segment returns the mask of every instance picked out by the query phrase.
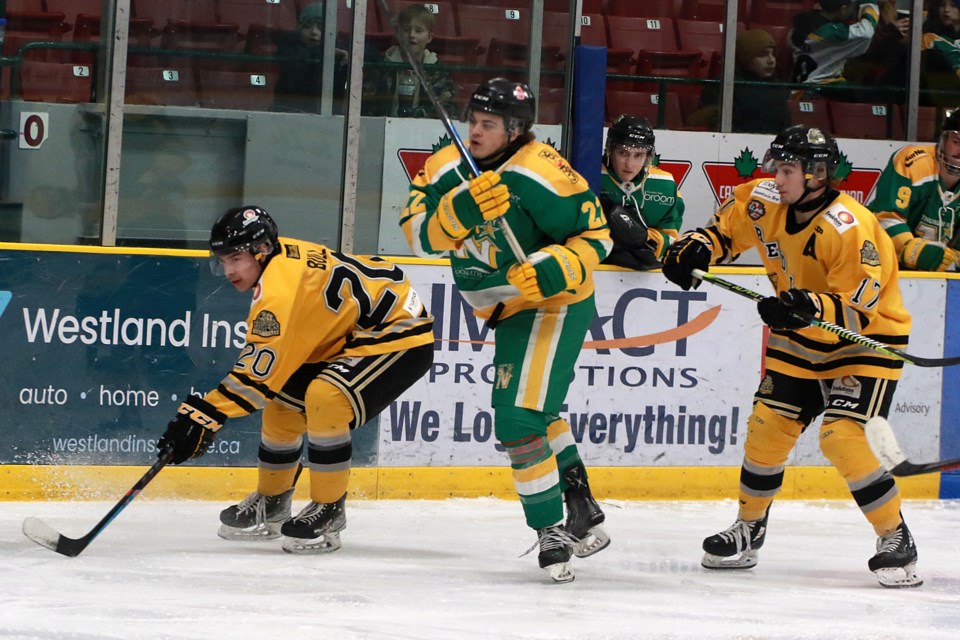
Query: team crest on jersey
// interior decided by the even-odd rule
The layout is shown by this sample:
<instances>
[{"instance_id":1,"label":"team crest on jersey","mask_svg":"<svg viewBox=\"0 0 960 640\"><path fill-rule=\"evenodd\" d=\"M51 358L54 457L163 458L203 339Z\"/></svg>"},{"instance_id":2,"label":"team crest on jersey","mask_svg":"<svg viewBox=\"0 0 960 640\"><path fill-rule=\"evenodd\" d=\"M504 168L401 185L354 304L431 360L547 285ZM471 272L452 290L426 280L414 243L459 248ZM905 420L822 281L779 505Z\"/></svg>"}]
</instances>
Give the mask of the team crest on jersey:
<instances>
[{"instance_id":1,"label":"team crest on jersey","mask_svg":"<svg viewBox=\"0 0 960 640\"><path fill-rule=\"evenodd\" d=\"M300 259L300 254L298 245L285 244L286 257L293 259Z\"/></svg>"},{"instance_id":2,"label":"team crest on jersey","mask_svg":"<svg viewBox=\"0 0 960 640\"><path fill-rule=\"evenodd\" d=\"M759 200L751 199L747 206L747 212L750 218L755 221L760 219L765 213L765 206Z\"/></svg>"},{"instance_id":3,"label":"team crest on jersey","mask_svg":"<svg viewBox=\"0 0 960 640\"><path fill-rule=\"evenodd\" d=\"M512 379L513 371L513 366L512 362L507 364L502 364L497 367L495 388L500 389L504 389L508 388Z\"/></svg>"},{"instance_id":4,"label":"team crest on jersey","mask_svg":"<svg viewBox=\"0 0 960 640\"><path fill-rule=\"evenodd\" d=\"M251 326L250 332L255 335L267 338L280 335L281 331L280 324L275 315L271 312L267 310L262 310L254 320Z\"/></svg>"},{"instance_id":5,"label":"team crest on jersey","mask_svg":"<svg viewBox=\"0 0 960 640\"><path fill-rule=\"evenodd\" d=\"M774 385L772 377L770 375L766 375L762 381L758 389L759 394L767 395L771 395L774 390Z\"/></svg>"},{"instance_id":6,"label":"team crest on jersey","mask_svg":"<svg viewBox=\"0 0 960 640\"><path fill-rule=\"evenodd\" d=\"M880 257L876 247L870 240L865 240L861 249L861 263L870 266L880 266Z\"/></svg>"}]
</instances>

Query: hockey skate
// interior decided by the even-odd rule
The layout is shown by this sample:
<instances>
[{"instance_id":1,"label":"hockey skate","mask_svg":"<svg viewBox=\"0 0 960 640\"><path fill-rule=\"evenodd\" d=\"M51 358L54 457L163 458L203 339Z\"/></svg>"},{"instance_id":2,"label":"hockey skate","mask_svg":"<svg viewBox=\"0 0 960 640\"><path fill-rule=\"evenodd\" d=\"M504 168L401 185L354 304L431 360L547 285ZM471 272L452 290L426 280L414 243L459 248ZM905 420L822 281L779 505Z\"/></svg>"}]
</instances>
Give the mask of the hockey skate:
<instances>
[{"instance_id":1,"label":"hockey skate","mask_svg":"<svg viewBox=\"0 0 960 640\"><path fill-rule=\"evenodd\" d=\"M887 535L879 537L877 541L877 552L868 562L869 569L875 573L881 586L889 588L914 587L922 585L923 581L916 571L916 564L918 555L914 541L910 532L905 523L901 522L897 529Z\"/></svg>"},{"instance_id":2,"label":"hockey skate","mask_svg":"<svg viewBox=\"0 0 960 640\"><path fill-rule=\"evenodd\" d=\"M223 510L220 514L221 526L218 532L219 537L229 541L271 540L280 536L281 525L290 518L294 489L292 488L277 496L265 496L255 491L239 503Z\"/></svg>"},{"instance_id":3,"label":"hockey skate","mask_svg":"<svg viewBox=\"0 0 960 640\"><path fill-rule=\"evenodd\" d=\"M610 543L610 539L602 525L605 520L605 515L592 495L587 479L584 466L580 463L565 470L563 477L568 486L564 496L567 508L566 532L577 541L572 550L577 557L587 557L605 549Z\"/></svg>"},{"instance_id":4,"label":"hockey skate","mask_svg":"<svg viewBox=\"0 0 960 640\"><path fill-rule=\"evenodd\" d=\"M540 567L547 570L552 580L557 583L564 583L573 581L575 577L571 564L572 549L576 542L567 532L562 525L558 524L537 530L538 541L522 555L529 553L539 545L538 563Z\"/></svg>"},{"instance_id":5,"label":"hockey skate","mask_svg":"<svg viewBox=\"0 0 960 640\"><path fill-rule=\"evenodd\" d=\"M702 547L705 553L701 561L702 566L709 569L744 569L754 567L758 561L758 550L764 543L769 511L767 511L761 520L749 522L739 519L729 528L719 533L704 539Z\"/></svg>"},{"instance_id":6,"label":"hockey skate","mask_svg":"<svg viewBox=\"0 0 960 640\"><path fill-rule=\"evenodd\" d=\"M340 532L346 528L345 503L346 493L334 503L323 503L311 502L296 516L283 524L279 532L285 537L282 544L283 550L289 553L329 553L341 548Z\"/></svg>"}]
</instances>

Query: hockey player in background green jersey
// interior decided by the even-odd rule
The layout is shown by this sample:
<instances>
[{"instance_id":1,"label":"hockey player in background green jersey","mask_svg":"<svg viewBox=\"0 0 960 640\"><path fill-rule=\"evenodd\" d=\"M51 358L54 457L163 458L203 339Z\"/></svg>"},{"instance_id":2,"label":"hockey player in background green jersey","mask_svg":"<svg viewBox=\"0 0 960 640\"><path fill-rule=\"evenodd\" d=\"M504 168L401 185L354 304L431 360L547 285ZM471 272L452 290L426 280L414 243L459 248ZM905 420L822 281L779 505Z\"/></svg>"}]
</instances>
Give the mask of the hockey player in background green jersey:
<instances>
[{"instance_id":1,"label":"hockey player in background green jersey","mask_svg":"<svg viewBox=\"0 0 960 640\"><path fill-rule=\"evenodd\" d=\"M945 119L937 145L908 145L894 153L878 181L875 198L868 206L878 217L882 225L893 240L900 263L904 268L927 271L955 270L960 254L957 248L959 198L960 184L960 110L953 110Z\"/></svg>"},{"instance_id":2,"label":"hockey player in background green jersey","mask_svg":"<svg viewBox=\"0 0 960 640\"><path fill-rule=\"evenodd\" d=\"M673 175L653 165L656 157L655 134L646 118L626 115L621 115L608 130L602 168L600 197L610 226L613 248L605 263L638 270L659 269L659 261L671 243L678 237L684 210L684 203Z\"/></svg>"},{"instance_id":3,"label":"hockey player in background green jersey","mask_svg":"<svg viewBox=\"0 0 960 640\"><path fill-rule=\"evenodd\" d=\"M557 583L572 581L571 553L583 558L608 546L609 538L600 526L605 517L590 491L587 476L568 423L559 416L586 332L595 314L593 270L607 255L612 244L600 203L585 181L554 148L536 141L530 129L536 117L535 96L525 84L496 77L481 84L471 96L465 115L469 123L469 152L482 173L475 177L455 146L446 146L432 155L415 178L400 221L407 240L417 256L449 256L457 288L476 314L496 326L492 402L495 414L495 435L509 453L515 485L529 526L538 532L539 563ZM515 257L499 225L506 222L528 258L521 265ZM564 500L568 508L564 523Z\"/></svg>"}]
</instances>

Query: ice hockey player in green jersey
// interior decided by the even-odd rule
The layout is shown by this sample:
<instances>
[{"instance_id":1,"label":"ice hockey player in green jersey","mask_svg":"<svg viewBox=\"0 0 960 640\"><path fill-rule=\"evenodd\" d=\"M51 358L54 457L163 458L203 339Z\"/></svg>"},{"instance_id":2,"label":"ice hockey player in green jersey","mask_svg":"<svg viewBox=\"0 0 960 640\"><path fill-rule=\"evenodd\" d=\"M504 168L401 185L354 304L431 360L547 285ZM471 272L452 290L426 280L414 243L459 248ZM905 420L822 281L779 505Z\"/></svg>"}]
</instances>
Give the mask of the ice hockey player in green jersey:
<instances>
[{"instance_id":1,"label":"ice hockey player in green jersey","mask_svg":"<svg viewBox=\"0 0 960 640\"><path fill-rule=\"evenodd\" d=\"M457 288L478 316L495 325L495 377L492 393L496 437L508 451L517 492L529 526L538 532L539 563L557 583L572 581L571 555L588 556L606 547L610 540L601 526L605 516L592 495L570 426L559 416L587 330L595 314L593 270L608 254L612 242L599 201L586 182L553 147L536 141L530 129L536 118L536 99L527 85L498 77L484 82L472 93L464 118L469 122L469 153L482 173L475 177L453 144L433 153L413 181L401 221L406 238L417 256L449 256ZM500 227L508 224L527 258L519 264Z\"/></svg>"},{"instance_id":2,"label":"ice hockey player in green jersey","mask_svg":"<svg viewBox=\"0 0 960 640\"><path fill-rule=\"evenodd\" d=\"M960 226L957 219L960 200L960 109L950 112L945 118L938 143L934 145L908 145L894 153L878 181L875 197L869 205L893 240L900 263L904 268L927 271L955 270L960 254L957 243Z\"/></svg>"},{"instance_id":3,"label":"ice hockey player in green jersey","mask_svg":"<svg viewBox=\"0 0 960 640\"><path fill-rule=\"evenodd\" d=\"M671 243L678 237L684 210L684 202L672 174L653 165L656 155L654 131L646 118L626 115L621 115L608 130L601 171L601 201L610 226L613 248L605 263L638 270L659 269L659 261Z\"/></svg>"}]
</instances>

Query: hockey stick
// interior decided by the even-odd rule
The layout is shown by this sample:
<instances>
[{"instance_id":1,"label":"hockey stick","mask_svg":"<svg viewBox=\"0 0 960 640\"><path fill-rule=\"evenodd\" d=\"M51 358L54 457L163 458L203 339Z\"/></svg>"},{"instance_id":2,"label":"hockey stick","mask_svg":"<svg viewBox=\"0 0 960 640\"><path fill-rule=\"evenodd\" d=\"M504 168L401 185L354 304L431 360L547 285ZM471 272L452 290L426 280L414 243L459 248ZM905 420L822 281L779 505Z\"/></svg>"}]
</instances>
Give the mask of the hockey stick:
<instances>
[{"instance_id":1,"label":"hockey stick","mask_svg":"<svg viewBox=\"0 0 960 640\"><path fill-rule=\"evenodd\" d=\"M949 459L926 463L914 463L908 460L898 444L892 427L886 419L880 416L869 419L865 426L865 432L868 443L871 449L883 466L895 476L908 476L960 469L960 458Z\"/></svg>"},{"instance_id":2,"label":"hockey stick","mask_svg":"<svg viewBox=\"0 0 960 640\"><path fill-rule=\"evenodd\" d=\"M835 334L851 342L867 347L896 359L921 367L939 367L952 366L960 364L960 356L956 356L944 358L925 358L912 355L901 350L827 321L818 319L810 315L796 311L791 311L791 315L812 325ZM741 286L699 269L692 269L692 275L696 278L705 280L744 297L758 302L766 297L760 293Z\"/></svg>"},{"instance_id":3,"label":"hockey stick","mask_svg":"<svg viewBox=\"0 0 960 640\"><path fill-rule=\"evenodd\" d=\"M170 461L173 455L173 449L168 449L105 516L83 537L75 539L64 536L36 517L29 517L24 520L22 529L25 536L38 544L68 557L77 557L147 485Z\"/></svg>"},{"instance_id":4,"label":"hockey stick","mask_svg":"<svg viewBox=\"0 0 960 640\"><path fill-rule=\"evenodd\" d=\"M426 78L421 63L415 59L408 43L402 32L396 17L388 5L387 0L377 0L380 6L388 20L405 57L433 106L436 110L444 126L461 156L468 165L474 176L479 176L481 173L475 161L469 153L460 136ZM507 221L501 217L496 220L518 264L527 261L526 254L513 233Z\"/></svg>"}]
</instances>

